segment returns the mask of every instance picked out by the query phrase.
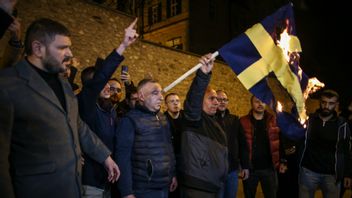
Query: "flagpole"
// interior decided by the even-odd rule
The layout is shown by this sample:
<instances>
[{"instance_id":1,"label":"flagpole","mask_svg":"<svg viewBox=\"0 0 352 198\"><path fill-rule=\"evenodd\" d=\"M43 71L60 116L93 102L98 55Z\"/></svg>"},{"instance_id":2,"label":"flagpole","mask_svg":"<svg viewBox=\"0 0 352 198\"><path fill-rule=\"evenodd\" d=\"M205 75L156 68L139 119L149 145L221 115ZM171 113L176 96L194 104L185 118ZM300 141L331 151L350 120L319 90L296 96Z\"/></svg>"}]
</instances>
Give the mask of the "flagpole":
<instances>
[{"instance_id":1,"label":"flagpole","mask_svg":"<svg viewBox=\"0 0 352 198\"><path fill-rule=\"evenodd\" d=\"M189 70L173 82L163 89L164 94L165 93L171 89L176 85L186 78L201 67L202 65L203 64L199 63L198 64ZM216 51L212 54L211 59L217 58L216 57L220 54L218 53L220 52Z\"/></svg>"}]
</instances>

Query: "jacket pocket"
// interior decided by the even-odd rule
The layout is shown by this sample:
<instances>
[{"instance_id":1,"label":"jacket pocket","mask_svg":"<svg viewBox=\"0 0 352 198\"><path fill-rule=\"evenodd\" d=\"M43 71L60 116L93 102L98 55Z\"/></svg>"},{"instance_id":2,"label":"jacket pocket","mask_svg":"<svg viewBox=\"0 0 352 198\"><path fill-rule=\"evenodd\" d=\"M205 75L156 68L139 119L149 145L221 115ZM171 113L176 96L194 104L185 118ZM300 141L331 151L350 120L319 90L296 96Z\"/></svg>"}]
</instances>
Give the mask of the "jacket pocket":
<instances>
[{"instance_id":1,"label":"jacket pocket","mask_svg":"<svg viewBox=\"0 0 352 198\"><path fill-rule=\"evenodd\" d=\"M152 160L148 159L146 163L147 176L147 180L150 181L151 181L153 174L154 170Z\"/></svg>"},{"instance_id":2,"label":"jacket pocket","mask_svg":"<svg viewBox=\"0 0 352 198\"><path fill-rule=\"evenodd\" d=\"M15 174L18 176L36 175L43 174L47 174L55 172L56 168L56 166L54 162L46 162L48 163L32 164L23 164L15 168Z\"/></svg>"}]
</instances>

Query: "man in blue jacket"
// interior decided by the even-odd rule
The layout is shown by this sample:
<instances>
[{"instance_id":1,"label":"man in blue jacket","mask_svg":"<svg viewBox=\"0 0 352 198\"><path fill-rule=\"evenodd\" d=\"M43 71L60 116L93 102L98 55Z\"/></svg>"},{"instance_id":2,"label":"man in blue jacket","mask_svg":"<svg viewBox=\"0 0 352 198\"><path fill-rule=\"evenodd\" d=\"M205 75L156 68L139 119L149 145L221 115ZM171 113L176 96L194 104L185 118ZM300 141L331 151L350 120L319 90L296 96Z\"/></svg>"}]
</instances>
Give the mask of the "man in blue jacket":
<instances>
[{"instance_id":1,"label":"man in blue jacket","mask_svg":"<svg viewBox=\"0 0 352 198\"><path fill-rule=\"evenodd\" d=\"M123 41L118 48L115 49L106 59L102 61L102 65L99 67L90 67L85 69L81 76L83 86L82 90L78 95L79 111L82 118L92 130L104 143L110 150L114 152L114 142L113 138L116 130L116 112L111 100L110 99L111 91L108 82L120 63L125 59L122 55L126 48L136 40L138 36L134 27L138 19L136 19L129 27L125 29L125 36ZM107 180L105 171L103 166L99 164L89 157L84 154L84 162L82 178L83 188L84 189L83 194L84 197L96 196L101 197L109 196L110 192L110 184Z\"/></svg>"},{"instance_id":2,"label":"man in blue jacket","mask_svg":"<svg viewBox=\"0 0 352 198\"><path fill-rule=\"evenodd\" d=\"M135 108L129 111L120 121L118 125L117 135L115 139L116 143L116 149L115 158L123 173L118 183L118 188L123 198L167 198L169 191L174 191L177 186L177 181L175 175L175 158L172 144L170 128L166 118L164 114L160 112L160 108L163 101L162 90L160 84L156 81L152 79L144 79L139 82L137 87L138 95L138 103Z\"/></svg>"}]
</instances>

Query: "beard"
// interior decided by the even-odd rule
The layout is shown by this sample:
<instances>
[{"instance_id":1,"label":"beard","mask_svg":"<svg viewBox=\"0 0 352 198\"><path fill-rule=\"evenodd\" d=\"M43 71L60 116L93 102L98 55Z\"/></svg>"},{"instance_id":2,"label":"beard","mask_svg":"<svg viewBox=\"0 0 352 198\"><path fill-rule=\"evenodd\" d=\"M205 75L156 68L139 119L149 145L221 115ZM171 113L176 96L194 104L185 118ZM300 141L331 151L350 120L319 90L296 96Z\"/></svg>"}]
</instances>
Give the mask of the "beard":
<instances>
[{"instance_id":1,"label":"beard","mask_svg":"<svg viewBox=\"0 0 352 198\"><path fill-rule=\"evenodd\" d=\"M114 104L119 103L120 99L120 96L117 94L113 94L113 96L112 94L110 98L111 100Z\"/></svg>"},{"instance_id":2,"label":"beard","mask_svg":"<svg viewBox=\"0 0 352 198\"><path fill-rule=\"evenodd\" d=\"M320 112L320 116L325 117L327 117L333 114L334 111L333 111L326 109L321 109Z\"/></svg>"},{"instance_id":3,"label":"beard","mask_svg":"<svg viewBox=\"0 0 352 198\"><path fill-rule=\"evenodd\" d=\"M106 111L110 111L112 109L113 105L112 100L111 102L110 98L103 98L99 97L98 99L98 103L100 107Z\"/></svg>"},{"instance_id":4,"label":"beard","mask_svg":"<svg viewBox=\"0 0 352 198\"><path fill-rule=\"evenodd\" d=\"M47 71L48 73L52 73L53 74L65 72L67 67L62 63L69 61L72 58L70 57L65 57L61 63L52 56L49 51L47 51L47 55L42 61L42 63L44 67Z\"/></svg>"}]
</instances>

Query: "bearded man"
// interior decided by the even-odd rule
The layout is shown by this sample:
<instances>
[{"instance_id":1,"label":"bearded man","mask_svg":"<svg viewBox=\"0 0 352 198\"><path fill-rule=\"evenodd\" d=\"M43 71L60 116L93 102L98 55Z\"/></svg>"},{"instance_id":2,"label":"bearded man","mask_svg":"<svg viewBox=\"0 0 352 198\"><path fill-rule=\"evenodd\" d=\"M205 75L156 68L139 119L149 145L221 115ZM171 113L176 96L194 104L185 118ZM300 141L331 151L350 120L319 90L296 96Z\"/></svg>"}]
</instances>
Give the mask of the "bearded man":
<instances>
[{"instance_id":1,"label":"bearded man","mask_svg":"<svg viewBox=\"0 0 352 198\"><path fill-rule=\"evenodd\" d=\"M305 129L291 118L291 122L287 122L288 118L288 114L282 113L278 113L278 123L282 131L287 134L293 133L298 134L305 134L301 141L300 155L301 157L299 167L299 197L313 197L317 189L320 188L324 197L330 198L339 197L341 184L347 187L351 187L351 149L350 145L351 135L349 127L345 119L337 114L336 109L339 104L339 95L335 90L325 89L320 96L320 108L308 118L307 124Z\"/></svg>"},{"instance_id":2,"label":"bearded man","mask_svg":"<svg viewBox=\"0 0 352 198\"><path fill-rule=\"evenodd\" d=\"M108 172L108 181L112 182L117 180L120 173L118 167L110 156L111 152L79 117L77 100L67 79L59 74L65 71L69 65L72 58L70 32L64 25L49 19L38 19L32 23L26 31L25 46L26 58L15 65L0 72L0 176L0 194L9 198L52 197L80 198L82 193L81 179L82 167L81 157L82 151L96 161L104 165Z\"/></svg>"}]
</instances>

